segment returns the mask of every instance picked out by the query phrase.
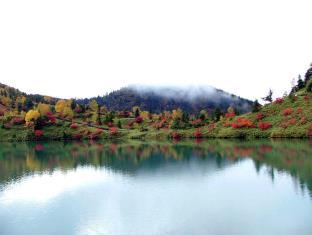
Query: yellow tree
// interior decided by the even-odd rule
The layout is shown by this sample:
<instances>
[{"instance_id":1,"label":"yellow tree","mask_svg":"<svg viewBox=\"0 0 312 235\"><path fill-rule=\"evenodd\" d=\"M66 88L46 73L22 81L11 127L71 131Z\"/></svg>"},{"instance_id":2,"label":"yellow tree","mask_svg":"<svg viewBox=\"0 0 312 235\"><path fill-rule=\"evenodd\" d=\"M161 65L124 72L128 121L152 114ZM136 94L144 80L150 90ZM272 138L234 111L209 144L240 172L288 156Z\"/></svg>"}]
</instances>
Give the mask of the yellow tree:
<instances>
[{"instance_id":1,"label":"yellow tree","mask_svg":"<svg viewBox=\"0 0 312 235\"><path fill-rule=\"evenodd\" d=\"M233 107L231 106L229 106L227 110L227 113L235 113L235 111Z\"/></svg>"},{"instance_id":2,"label":"yellow tree","mask_svg":"<svg viewBox=\"0 0 312 235\"><path fill-rule=\"evenodd\" d=\"M89 105L90 109L95 112L99 111L98 110L99 105L98 104L96 101L97 100L92 100Z\"/></svg>"},{"instance_id":3,"label":"yellow tree","mask_svg":"<svg viewBox=\"0 0 312 235\"><path fill-rule=\"evenodd\" d=\"M39 103L38 106L38 110L41 116L41 117L46 116L47 113L50 112L50 106L46 104L42 103Z\"/></svg>"},{"instance_id":4,"label":"yellow tree","mask_svg":"<svg viewBox=\"0 0 312 235\"><path fill-rule=\"evenodd\" d=\"M147 120L148 119L150 115L148 111L141 111L140 116L145 120Z\"/></svg>"},{"instance_id":5,"label":"yellow tree","mask_svg":"<svg viewBox=\"0 0 312 235\"><path fill-rule=\"evenodd\" d=\"M39 120L37 119L40 117L40 113L36 110L30 110L26 113L25 117L25 121L28 122Z\"/></svg>"},{"instance_id":6,"label":"yellow tree","mask_svg":"<svg viewBox=\"0 0 312 235\"><path fill-rule=\"evenodd\" d=\"M74 117L74 113L72 109L71 108L66 106L63 110L62 114L63 114L64 117L71 119Z\"/></svg>"},{"instance_id":7,"label":"yellow tree","mask_svg":"<svg viewBox=\"0 0 312 235\"><path fill-rule=\"evenodd\" d=\"M177 110L173 110L172 113L172 118L176 120L179 120L177 119L181 120L183 115L183 111L179 108Z\"/></svg>"},{"instance_id":8,"label":"yellow tree","mask_svg":"<svg viewBox=\"0 0 312 235\"><path fill-rule=\"evenodd\" d=\"M64 100L60 100L56 103L55 107L55 111L59 113L62 113L64 109L67 105L67 102Z\"/></svg>"}]
</instances>

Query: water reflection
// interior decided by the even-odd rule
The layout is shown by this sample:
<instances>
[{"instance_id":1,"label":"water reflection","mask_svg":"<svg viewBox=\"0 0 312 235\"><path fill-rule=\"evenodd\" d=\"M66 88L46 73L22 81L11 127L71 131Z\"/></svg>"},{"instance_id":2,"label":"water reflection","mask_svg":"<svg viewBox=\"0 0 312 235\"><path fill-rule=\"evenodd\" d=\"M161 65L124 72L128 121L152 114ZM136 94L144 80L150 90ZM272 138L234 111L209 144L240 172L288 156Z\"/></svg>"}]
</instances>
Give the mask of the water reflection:
<instances>
[{"instance_id":1,"label":"water reflection","mask_svg":"<svg viewBox=\"0 0 312 235\"><path fill-rule=\"evenodd\" d=\"M0 234L187 234L311 234L312 225L309 221L312 215L312 142L302 140L280 141L258 140L254 141L210 140L199 142L188 141L174 142L141 142L137 141L113 143L89 142L0 143Z\"/></svg>"},{"instance_id":2,"label":"water reflection","mask_svg":"<svg viewBox=\"0 0 312 235\"><path fill-rule=\"evenodd\" d=\"M285 172L291 175L301 188L307 187L312 193L312 143L308 141L296 140L288 141L284 140L276 141L262 140L252 141L212 140L199 143L187 142L186 141L173 143L168 142L158 143L150 143L132 141L123 143L73 142L21 143L0 143L0 183L3 185L10 181L15 180L26 175L39 174L43 172L64 171L77 168L79 166L91 166L96 168L105 167L124 174L134 174L139 170L147 170L150 172L171 162L176 164L180 161L187 162L195 158L210 163L203 166L210 166L215 163L216 168L222 168L229 164L233 164L246 158L250 158L254 163L256 171L259 172L262 166L266 165L270 169L268 173L274 181L275 171Z\"/></svg>"}]
</instances>

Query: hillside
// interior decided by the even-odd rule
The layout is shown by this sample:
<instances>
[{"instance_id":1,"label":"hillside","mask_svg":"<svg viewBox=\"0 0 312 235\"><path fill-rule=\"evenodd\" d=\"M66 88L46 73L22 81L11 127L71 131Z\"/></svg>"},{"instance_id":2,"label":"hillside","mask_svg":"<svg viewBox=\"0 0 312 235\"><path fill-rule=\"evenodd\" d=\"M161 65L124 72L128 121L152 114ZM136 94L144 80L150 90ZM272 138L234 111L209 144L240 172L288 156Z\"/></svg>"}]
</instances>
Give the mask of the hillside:
<instances>
[{"instance_id":1,"label":"hillside","mask_svg":"<svg viewBox=\"0 0 312 235\"><path fill-rule=\"evenodd\" d=\"M55 104L59 99L47 96L40 95L36 94L26 94L26 93L12 87L0 83L0 113L3 113L5 111L9 111L16 110L20 112L23 111L27 111L39 103L44 103L52 105L56 105Z\"/></svg>"},{"instance_id":2,"label":"hillside","mask_svg":"<svg viewBox=\"0 0 312 235\"><path fill-rule=\"evenodd\" d=\"M92 98L80 99L74 100L74 102L83 106L88 106L92 100L96 100L100 106L104 106L110 110L117 111L132 111L133 107L138 106L141 110L145 110L154 113L160 113L164 111L168 111L179 108L189 113L198 113L202 110L206 110L211 112L217 108L224 112L231 105L238 113L245 113L250 111L252 106L252 101L240 97L212 87L206 87L202 88L196 87L189 88L165 87L161 88L130 86L110 93L106 95ZM17 109L20 111L27 111L37 104L42 103L53 105L60 99L52 97L36 94L27 94L9 86L0 83L0 112L7 110Z\"/></svg>"},{"instance_id":3,"label":"hillside","mask_svg":"<svg viewBox=\"0 0 312 235\"><path fill-rule=\"evenodd\" d=\"M91 100L95 99L99 105L104 105L111 110L120 111L128 111L132 110L132 107L137 106L142 110L146 110L153 113L159 113L164 111L168 111L179 108L189 113L198 113L202 110L211 111L219 107L223 112L230 106L234 107L239 113L245 113L251 110L252 103L251 101L212 87L190 87L186 88L170 87L164 87L134 86L130 86L110 93L102 97L96 97L88 99L81 99L77 100L77 103L86 105L90 103Z\"/></svg>"},{"instance_id":4,"label":"hillside","mask_svg":"<svg viewBox=\"0 0 312 235\"><path fill-rule=\"evenodd\" d=\"M304 80L299 79L297 85L292 88L290 93L273 101L271 92L265 99L268 103L263 106L254 102L252 106L252 111L239 115L235 110L246 110L246 104L251 102L215 89L197 89L191 87L189 91L167 88L158 90L131 88L125 88L112 93L105 97L89 100L64 100L38 95L28 95L17 90L3 85L0 86L0 141L51 140L114 139L171 139L178 140L182 138L193 138L197 139L206 138L305 138L312 137L312 66L306 73ZM165 110L161 112L151 112L150 110ZM110 104L111 111L104 104ZM212 110L213 106L219 108ZM247 108L251 109L251 103ZM224 111L227 104L229 107ZM115 111L118 107L121 110Z\"/></svg>"}]
</instances>

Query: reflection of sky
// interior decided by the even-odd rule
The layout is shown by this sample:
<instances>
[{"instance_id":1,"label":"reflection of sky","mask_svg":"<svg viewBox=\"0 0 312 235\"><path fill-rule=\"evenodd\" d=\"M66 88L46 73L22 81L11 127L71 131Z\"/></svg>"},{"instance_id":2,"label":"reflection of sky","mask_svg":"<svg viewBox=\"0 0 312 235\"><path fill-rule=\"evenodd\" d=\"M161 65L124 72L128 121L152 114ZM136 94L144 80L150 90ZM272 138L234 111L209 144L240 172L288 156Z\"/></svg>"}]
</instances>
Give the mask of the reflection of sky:
<instances>
[{"instance_id":1,"label":"reflection of sky","mask_svg":"<svg viewBox=\"0 0 312 235\"><path fill-rule=\"evenodd\" d=\"M26 203L37 203L43 204L56 197L63 193L70 192L87 185L98 184L113 179L113 176L107 171L102 171L89 167L85 167L83 168L79 168L75 170L64 172L60 170L57 170L52 173L47 173L37 174L25 177L18 181L8 185L3 191L0 195L0 204Z\"/></svg>"},{"instance_id":2,"label":"reflection of sky","mask_svg":"<svg viewBox=\"0 0 312 235\"><path fill-rule=\"evenodd\" d=\"M290 176L283 174L276 174L274 184L264 167L258 175L251 160L247 160L240 163L212 172L211 166L207 171L203 171L202 163L196 162L177 167L172 166L160 168L152 173L144 170L131 177L111 172L106 169L80 168L65 173L58 171L48 174L28 176L4 188L0 195L0 227L4 234L210 234L247 234L310 234L312 230L312 225L310 221L312 214L312 204L308 196L296 193Z\"/></svg>"}]
</instances>

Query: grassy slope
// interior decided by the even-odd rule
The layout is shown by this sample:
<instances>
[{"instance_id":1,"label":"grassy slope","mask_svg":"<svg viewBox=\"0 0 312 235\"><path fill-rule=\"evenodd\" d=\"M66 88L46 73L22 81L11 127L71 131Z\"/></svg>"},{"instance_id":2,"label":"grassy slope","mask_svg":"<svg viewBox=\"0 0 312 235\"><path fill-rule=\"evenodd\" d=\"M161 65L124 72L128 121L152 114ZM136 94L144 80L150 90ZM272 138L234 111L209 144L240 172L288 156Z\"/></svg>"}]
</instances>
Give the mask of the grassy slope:
<instances>
[{"instance_id":1,"label":"grassy slope","mask_svg":"<svg viewBox=\"0 0 312 235\"><path fill-rule=\"evenodd\" d=\"M284 98L284 102L280 104L273 103L263 106L260 112L264 114L263 122L270 122L273 127L267 130L262 130L258 128L259 121L257 121L257 117L258 113L249 113L230 119L225 118L213 125L201 127L200 130L203 138L265 138L274 137L301 138L308 137L308 133L312 123L312 94L301 91L296 94L297 98L294 102L288 97ZM145 124L146 127L144 131L139 128L132 130L120 129L117 135L110 136L108 131L105 129L99 138L128 139L166 139L171 138L173 132L177 132L183 138L194 138L195 128L183 130L177 130L165 129L157 130ZM70 139L75 133L84 132L86 138L91 133L95 132L97 128L79 125L77 129L70 129L70 122L58 122L57 125L43 127L44 135L44 139L53 140ZM0 128L0 141L16 141L35 140L32 130L27 130L22 124L21 126L15 126L9 130ZM230 124L237 119L243 117L253 122L254 128L245 128L235 129L231 126L225 127L226 123ZM291 115L285 116L282 111L288 108L292 108L294 112ZM122 126L130 120L127 119L121 119ZM298 113L298 108L303 109L302 113ZM295 124L289 124L290 120L295 121ZM304 118L304 122L301 123L302 118Z\"/></svg>"},{"instance_id":2,"label":"grassy slope","mask_svg":"<svg viewBox=\"0 0 312 235\"><path fill-rule=\"evenodd\" d=\"M311 128L312 122L312 94L301 91L296 94L296 101L292 101L289 97L285 97L283 103L279 104L273 102L262 107L262 109L257 113L249 113L230 119L223 119L216 124L214 128L207 126L200 128L203 137L210 138L285 138L303 138L308 137L309 128ZM145 133L132 133L132 138L169 138L174 131L174 130L162 130L158 131L149 131ZM231 126L227 127L225 125L226 123L230 124L242 117L252 121L255 127L253 128L243 128L235 129ZM180 130L176 131L182 136L180 137L190 138L194 137L195 129L190 129L186 130ZM268 122L272 124L272 127L266 130L262 130L258 128L259 122ZM293 109L293 114L285 116L282 111L289 108ZM257 120L257 115L260 113L264 114L264 118L260 121ZM302 113L297 112L301 107ZM308 99L304 98L308 96Z\"/></svg>"}]
</instances>

